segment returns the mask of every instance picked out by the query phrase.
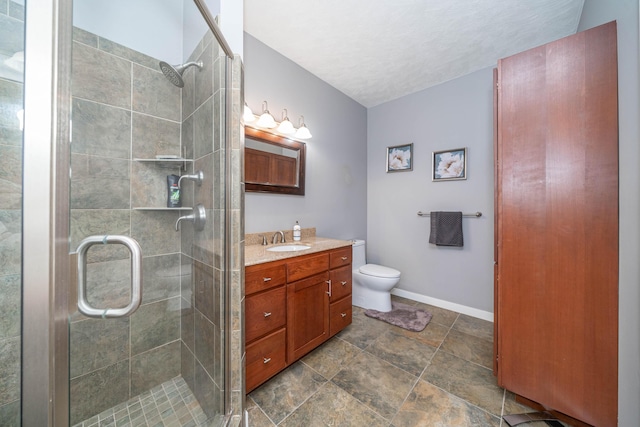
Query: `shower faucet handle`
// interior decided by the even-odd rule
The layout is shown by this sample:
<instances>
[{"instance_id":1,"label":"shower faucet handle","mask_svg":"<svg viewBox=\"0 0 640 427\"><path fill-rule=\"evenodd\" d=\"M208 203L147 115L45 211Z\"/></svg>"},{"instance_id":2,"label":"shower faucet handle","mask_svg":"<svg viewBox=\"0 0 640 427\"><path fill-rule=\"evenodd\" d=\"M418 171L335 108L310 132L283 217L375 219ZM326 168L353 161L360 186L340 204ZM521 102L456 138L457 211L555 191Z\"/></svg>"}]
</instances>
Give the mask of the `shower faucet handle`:
<instances>
[{"instance_id":1,"label":"shower faucet handle","mask_svg":"<svg viewBox=\"0 0 640 427\"><path fill-rule=\"evenodd\" d=\"M195 231L199 231L203 230L206 222L206 210L202 204L198 204L194 209L193 213L185 216L179 217L175 224L175 230L179 232L180 228L179 225L181 221L186 220L193 222Z\"/></svg>"},{"instance_id":2,"label":"shower faucet handle","mask_svg":"<svg viewBox=\"0 0 640 427\"><path fill-rule=\"evenodd\" d=\"M204 175L202 171L200 170L195 173L196 174L188 175L181 175L178 181L178 188L182 188L180 186L182 179L186 179L194 181L199 186L201 185L204 179Z\"/></svg>"}]
</instances>

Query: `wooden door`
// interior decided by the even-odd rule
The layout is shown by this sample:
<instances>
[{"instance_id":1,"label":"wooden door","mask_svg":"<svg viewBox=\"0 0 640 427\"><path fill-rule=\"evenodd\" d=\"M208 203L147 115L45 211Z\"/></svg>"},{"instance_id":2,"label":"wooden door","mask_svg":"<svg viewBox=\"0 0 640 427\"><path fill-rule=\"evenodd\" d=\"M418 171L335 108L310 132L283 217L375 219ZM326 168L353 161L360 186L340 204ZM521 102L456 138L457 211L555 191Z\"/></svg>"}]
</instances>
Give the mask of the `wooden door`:
<instances>
[{"instance_id":1,"label":"wooden door","mask_svg":"<svg viewBox=\"0 0 640 427\"><path fill-rule=\"evenodd\" d=\"M287 285L287 334L288 362L291 363L310 351L329 338L329 300L328 289L329 273L325 272Z\"/></svg>"},{"instance_id":2,"label":"wooden door","mask_svg":"<svg viewBox=\"0 0 640 427\"><path fill-rule=\"evenodd\" d=\"M497 371L499 385L528 399L593 425L612 426L617 424L618 276L618 162L616 26L613 22L498 61L498 137L496 155L497 275L496 279Z\"/></svg>"}]
</instances>

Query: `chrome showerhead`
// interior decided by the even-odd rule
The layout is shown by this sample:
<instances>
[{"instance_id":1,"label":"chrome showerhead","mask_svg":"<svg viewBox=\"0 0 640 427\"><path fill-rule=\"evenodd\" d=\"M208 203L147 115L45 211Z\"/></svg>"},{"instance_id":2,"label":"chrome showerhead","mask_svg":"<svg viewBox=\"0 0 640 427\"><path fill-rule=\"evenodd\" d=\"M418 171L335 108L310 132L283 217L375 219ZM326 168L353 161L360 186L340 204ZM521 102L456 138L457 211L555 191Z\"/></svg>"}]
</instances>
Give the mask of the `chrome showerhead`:
<instances>
[{"instance_id":1,"label":"chrome showerhead","mask_svg":"<svg viewBox=\"0 0 640 427\"><path fill-rule=\"evenodd\" d=\"M160 68L163 73L171 83L180 88L184 87L184 81L182 77L183 74L186 69L192 66L196 66L200 70L203 66L203 62L189 62L184 64L173 66L163 61L159 61Z\"/></svg>"}]
</instances>

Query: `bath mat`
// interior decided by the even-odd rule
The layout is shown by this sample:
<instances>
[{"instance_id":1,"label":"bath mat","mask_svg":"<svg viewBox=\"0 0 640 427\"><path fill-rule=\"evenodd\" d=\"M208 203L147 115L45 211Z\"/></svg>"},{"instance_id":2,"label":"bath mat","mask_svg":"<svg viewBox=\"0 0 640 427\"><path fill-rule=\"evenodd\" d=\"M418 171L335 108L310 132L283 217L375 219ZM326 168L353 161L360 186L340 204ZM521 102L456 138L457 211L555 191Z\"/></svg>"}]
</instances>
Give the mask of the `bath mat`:
<instances>
[{"instance_id":1,"label":"bath mat","mask_svg":"<svg viewBox=\"0 0 640 427\"><path fill-rule=\"evenodd\" d=\"M378 319L407 330L418 332L424 329L432 318L431 314L421 309L405 304L394 302L392 300L392 310L388 312L382 312L371 309L365 311L364 314L369 317Z\"/></svg>"}]
</instances>

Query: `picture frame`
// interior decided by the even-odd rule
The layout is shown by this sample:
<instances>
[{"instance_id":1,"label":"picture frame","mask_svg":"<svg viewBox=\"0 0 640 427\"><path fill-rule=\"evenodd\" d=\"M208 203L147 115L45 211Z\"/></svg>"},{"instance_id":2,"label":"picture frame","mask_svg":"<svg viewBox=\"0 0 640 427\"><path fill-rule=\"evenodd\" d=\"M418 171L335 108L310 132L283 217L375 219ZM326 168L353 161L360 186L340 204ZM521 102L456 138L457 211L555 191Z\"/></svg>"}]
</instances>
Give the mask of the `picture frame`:
<instances>
[{"instance_id":1,"label":"picture frame","mask_svg":"<svg viewBox=\"0 0 640 427\"><path fill-rule=\"evenodd\" d=\"M463 148L459 148L439 151L434 151L432 154L432 181L434 182L458 180L467 180L467 147Z\"/></svg>"},{"instance_id":2,"label":"picture frame","mask_svg":"<svg viewBox=\"0 0 640 427\"><path fill-rule=\"evenodd\" d=\"M413 143L409 144L406 144L387 147L386 154L386 173L393 172L413 171Z\"/></svg>"}]
</instances>

